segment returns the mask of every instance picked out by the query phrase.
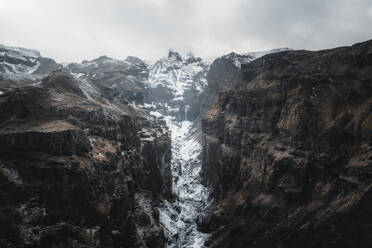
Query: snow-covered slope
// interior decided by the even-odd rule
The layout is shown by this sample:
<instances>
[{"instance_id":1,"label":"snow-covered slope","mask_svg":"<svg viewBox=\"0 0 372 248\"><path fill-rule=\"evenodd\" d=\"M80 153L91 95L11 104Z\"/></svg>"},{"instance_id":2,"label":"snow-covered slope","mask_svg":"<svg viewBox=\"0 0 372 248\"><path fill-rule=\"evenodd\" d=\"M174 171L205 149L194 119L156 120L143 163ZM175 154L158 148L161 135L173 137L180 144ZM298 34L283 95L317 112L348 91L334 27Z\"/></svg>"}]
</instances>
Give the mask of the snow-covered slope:
<instances>
[{"instance_id":1,"label":"snow-covered slope","mask_svg":"<svg viewBox=\"0 0 372 248\"><path fill-rule=\"evenodd\" d=\"M165 57L159 60L154 64L150 66L149 71L149 87L155 88L160 86L169 88L172 92L175 97L182 98L186 90L193 88L200 92L205 88L206 84L205 76L206 72L209 67L209 64L204 62L201 58L196 58L190 54L184 59L178 53L174 51L169 51L168 57Z\"/></svg>"},{"instance_id":2,"label":"snow-covered slope","mask_svg":"<svg viewBox=\"0 0 372 248\"><path fill-rule=\"evenodd\" d=\"M149 93L147 99L147 103L152 103L156 105L159 111L166 115L171 115L177 117L178 120L185 120L187 111L189 120L195 119L199 115L200 101L200 95L207 86L206 76L210 64L204 61L199 57L195 57L191 54L189 54L184 58L178 53L176 51L170 50L167 57L162 58L154 63L149 65L149 78L147 86ZM166 101L168 105L161 104Z\"/></svg>"},{"instance_id":3,"label":"snow-covered slope","mask_svg":"<svg viewBox=\"0 0 372 248\"><path fill-rule=\"evenodd\" d=\"M145 84L147 84L148 76L148 71L147 66L143 61L138 58L130 56L123 60L119 60L107 57L108 56L102 56L98 58L90 61L84 61L81 63L76 63L68 64L64 69L68 71L84 82L95 86L101 89L102 93L106 95L108 98L112 99L116 97L121 99L123 101L136 101L140 103L142 102L145 94Z\"/></svg>"},{"instance_id":4,"label":"snow-covered slope","mask_svg":"<svg viewBox=\"0 0 372 248\"><path fill-rule=\"evenodd\" d=\"M199 117L202 105L204 104L204 98L213 98L210 96L221 90L230 89L240 77L240 70L241 64L248 63L266 54L289 50L285 48L283 49L276 49L268 51L247 53L243 54L232 53L216 58L202 58L193 56L191 53L184 57L174 50L170 50L167 57L162 58L155 62L148 65L148 81L144 80L147 91L145 99L145 106L151 110L155 110L166 116L174 116L180 121L187 120L192 121ZM229 80L232 73L237 79ZM215 90L212 85L219 85ZM204 92L211 91L211 94ZM230 76L225 78L225 74ZM211 83L212 87L207 86Z\"/></svg>"},{"instance_id":5,"label":"snow-covered slope","mask_svg":"<svg viewBox=\"0 0 372 248\"><path fill-rule=\"evenodd\" d=\"M159 214L160 220L167 232L170 241L169 248L176 248L183 247L198 248L203 247L204 242L209 235L199 232L197 228L197 220L200 214L208 204L209 192L207 188L201 184L200 169L201 171L201 146L189 133L193 122L184 121L180 123L175 122L168 119L167 123L172 132L172 161L171 159L174 194L178 197L172 204L165 200L163 205L159 210Z\"/></svg>"},{"instance_id":6,"label":"snow-covered slope","mask_svg":"<svg viewBox=\"0 0 372 248\"><path fill-rule=\"evenodd\" d=\"M42 57L38 51L30 49L15 47L11 47L0 45L0 80L9 80L17 82L24 80L36 80L40 79L45 75L50 72L60 67L54 60Z\"/></svg>"},{"instance_id":7,"label":"snow-covered slope","mask_svg":"<svg viewBox=\"0 0 372 248\"><path fill-rule=\"evenodd\" d=\"M251 52L240 54L238 54L234 52L232 52L226 55L224 55L216 59L224 59L229 61L236 67L240 69L242 64L245 64L250 62L256 59L266 55L268 54L286 51L291 50L288 48L277 48L279 49L274 49L266 51Z\"/></svg>"},{"instance_id":8,"label":"snow-covered slope","mask_svg":"<svg viewBox=\"0 0 372 248\"><path fill-rule=\"evenodd\" d=\"M263 56L269 54L274 53L288 51L292 49L289 48L278 48L274 49L266 51L263 51L251 52L241 54L246 56L248 55L254 57L255 59Z\"/></svg>"}]
</instances>

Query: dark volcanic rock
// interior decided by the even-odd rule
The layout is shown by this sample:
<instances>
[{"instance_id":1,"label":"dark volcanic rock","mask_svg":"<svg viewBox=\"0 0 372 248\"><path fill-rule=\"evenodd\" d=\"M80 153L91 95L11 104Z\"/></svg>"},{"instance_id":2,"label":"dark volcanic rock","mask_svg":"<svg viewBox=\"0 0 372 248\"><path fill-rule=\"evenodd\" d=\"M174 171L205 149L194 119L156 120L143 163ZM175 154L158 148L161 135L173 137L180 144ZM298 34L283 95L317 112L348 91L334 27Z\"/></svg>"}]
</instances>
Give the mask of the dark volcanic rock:
<instances>
[{"instance_id":1,"label":"dark volcanic rock","mask_svg":"<svg viewBox=\"0 0 372 248\"><path fill-rule=\"evenodd\" d=\"M181 61L183 60L180 54L177 52L173 50L169 50L168 55L168 59L173 59L177 61Z\"/></svg>"},{"instance_id":2,"label":"dark volcanic rock","mask_svg":"<svg viewBox=\"0 0 372 248\"><path fill-rule=\"evenodd\" d=\"M123 105L118 102L111 102L95 94L95 100L88 98L80 88L86 86L64 71L54 72L44 79L42 84L35 86L27 86L10 89L0 96L0 247L163 247L166 241L156 208L157 204L163 199L171 199L170 157L170 134L168 129L141 110L129 105ZM139 135L146 132L150 145ZM146 146L146 152L141 150Z\"/></svg>"},{"instance_id":3,"label":"dark volcanic rock","mask_svg":"<svg viewBox=\"0 0 372 248\"><path fill-rule=\"evenodd\" d=\"M208 84L208 88L212 91L218 92L227 90L231 89L241 81L240 70L241 65L252 61L254 57L247 55L240 55L233 52L229 54L216 59L211 65L207 75Z\"/></svg>"},{"instance_id":4,"label":"dark volcanic rock","mask_svg":"<svg viewBox=\"0 0 372 248\"><path fill-rule=\"evenodd\" d=\"M145 128L140 132L141 146L140 153L142 157L141 161L143 187L151 191L155 195L161 195L162 192L167 198L171 198L172 187L170 162L171 160L171 143L170 136L162 134L162 129L155 131L149 128ZM167 174L164 177L164 171ZM161 165L160 169L158 165Z\"/></svg>"},{"instance_id":5,"label":"dark volcanic rock","mask_svg":"<svg viewBox=\"0 0 372 248\"><path fill-rule=\"evenodd\" d=\"M50 123L43 123L42 125L33 127L27 130L21 130L17 129L14 133L10 132L0 132L0 153L6 154L15 153L25 153L42 152L63 155L70 155L87 153L92 150L90 142L84 132L66 123L54 121Z\"/></svg>"},{"instance_id":6,"label":"dark volcanic rock","mask_svg":"<svg viewBox=\"0 0 372 248\"><path fill-rule=\"evenodd\" d=\"M251 55L242 55L232 52L232 53L222 56L213 61L210 67L206 76L207 82L208 80L208 85L204 91L201 96L201 112L203 113L207 112L213 102L216 101L216 98L220 92L226 91L232 89L237 85L242 82L241 77L241 65L250 62L256 58Z\"/></svg>"},{"instance_id":7,"label":"dark volcanic rock","mask_svg":"<svg viewBox=\"0 0 372 248\"><path fill-rule=\"evenodd\" d=\"M79 84L77 80L71 75L61 70L60 71L56 71L52 73L45 77L42 81L42 85L48 88L50 88L61 91L65 93L70 93L75 94L81 97L86 97L83 91L79 88Z\"/></svg>"},{"instance_id":8,"label":"dark volcanic rock","mask_svg":"<svg viewBox=\"0 0 372 248\"><path fill-rule=\"evenodd\" d=\"M203 154L203 171L204 179L213 189L215 202L201 221L200 227L206 231L214 231L211 241L211 247L372 247L371 231L372 215L371 187L372 183L372 112L372 41L352 46L316 52L302 51L288 51L268 55L242 66L243 81L233 90L219 94L218 100L204 118L202 122L204 147Z\"/></svg>"}]
</instances>

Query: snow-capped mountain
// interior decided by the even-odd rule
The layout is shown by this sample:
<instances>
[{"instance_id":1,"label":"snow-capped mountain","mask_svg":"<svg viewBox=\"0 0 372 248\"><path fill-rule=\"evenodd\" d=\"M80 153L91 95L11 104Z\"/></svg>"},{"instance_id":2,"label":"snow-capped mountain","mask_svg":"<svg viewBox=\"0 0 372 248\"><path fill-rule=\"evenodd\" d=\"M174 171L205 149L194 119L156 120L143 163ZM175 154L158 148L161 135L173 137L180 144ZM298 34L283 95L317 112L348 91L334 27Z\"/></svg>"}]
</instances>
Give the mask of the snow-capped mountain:
<instances>
[{"instance_id":1,"label":"snow-capped mountain","mask_svg":"<svg viewBox=\"0 0 372 248\"><path fill-rule=\"evenodd\" d=\"M45 75L56 69L62 67L53 60L41 56L40 52L30 49L15 47L11 47L0 45L0 80L9 80L13 81L18 82L26 80L39 80Z\"/></svg>"},{"instance_id":2,"label":"snow-capped mountain","mask_svg":"<svg viewBox=\"0 0 372 248\"><path fill-rule=\"evenodd\" d=\"M185 90L195 88L199 93L205 88L206 84L205 75L206 77L206 72L209 68L209 64L204 62L200 57L195 57L190 53L186 58L182 58L180 54L174 51L170 50L168 56L161 59L149 67L149 85L151 88L164 87L168 88L173 96L181 98L184 94Z\"/></svg>"},{"instance_id":3,"label":"snow-capped mountain","mask_svg":"<svg viewBox=\"0 0 372 248\"><path fill-rule=\"evenodd\" d=\"M87 82L101 89L106 96L111 99L115 97L124 98L121 100L142 102L145 94L145 85L148 79L148 71L147 66L143 61L138 58L130 56L123 60L119 60L107 57L108 56L102 56L98 58L90 61L84 61L81 63L76 63L68 64L64 69L70 72L82 81Z\"/></svg>"},{"instance_id":4,"label":"snow-capped mountain","mask_svg":"<svg viewBox=\"0 0 372 248\"><path fill-rule=\"evenodd\" d=\"M240 54L232 53L222 56L216 59L197 57L190 53L183 57L176 51L170 49L167 56L160 59L153 63L146 62L136 57L130 56L123 60L115 59L104 56L88 61L64 65L63 69L74 75L81 83L81 87L92 94L101 94L112 100L116 98L123 102L130 102L146 108L151 111L157 111L165 115L175 116L180 121L187 119L191 121L199 116L202 103L205 96L205 91L209 92L217 84L219 90L229 89L234 83L229 76L230 81L219 84L229 70L235 75L239 75L240 66L268 53L283 51L289 49L277 49L271 51ZM54 60L42 57L38 51L30 49L4 46L0 44L0 86L10 86L9 82L20 83L29 82L33 83L38 82L51 71L62 68L61 64L57 64Z\"/></svg>"},{"instance_id":5,"label":"snow-capped mountain","mask_svg":"<svg viewBox=\"0 0 372 248\"><path fill-rule=\"evenodd\" d=\"M233 87L236 82L240 80L240 72L241 64L248 63L267 54L289 50L285 48L282 49L276 49L268 51L239 54L233 52L215 59L195 57L190 53L184 58L176 51L170 50L167 57L162 58L154 63L148 65L149 75L148 80L146 85L149 90L145 102L163 114L175 116L180 120L193 120L199 116L201 107L204 101L203 98L210 97L220 90L227 90ZM164 101L168 102L165 105Z\"/></svg>"},{"instance_id":6,"label":"snow-capped mountain","mask_svg":"<svg viewBox=\"0 0 372 248\"><path fill-rule=\"evenodd\" d=\"M210 64L204 61L199 57L195 57L191 54L189 54L184 58L178 53L176 51L170 50L167 57L162 58L154 63L149 65L149 77L147 87L150 90L147 98L147 103L157 105L157 109L161 111L163 114L175 116L180 120L186 120L184 119L194 120L199 113L200 101L200 96L207 85L206 76ZM167 105L164 104L164 99L167 99Z\"/></svg>"},{"instance_id":7,"label":"snow-capped mountain","mask_svg":"<svg viewBox=\"0 0 372 248\"><path fill-rule=\"evenodd\" d=\"M130 56L125 59L121 60L103 56L89 61L85 60L80 63L73 63L62 66L51 59L42 57L39 51L30 49L4 46L0 44L0 88L8 87L15 83L36 83L53 70L62 69L74 75L80 82L80 86L87 95L92 97L101 95L110 100L116 99L123 103L132 103L151 111L155 111L167 116L173 116L179 121L187 120L192 121L199 116L207 99L208 103L215 96L218 91L231 89L240 79L240 70L241 64L248 63L261 56L271 53L285 51L289 49L276 49L268 51L239 54L233 52L215 59L197 57L190 53L182 57L177 51L169 50L168 55L152 63L146 62L136 57Z\"/></svg>"}]
</instances>

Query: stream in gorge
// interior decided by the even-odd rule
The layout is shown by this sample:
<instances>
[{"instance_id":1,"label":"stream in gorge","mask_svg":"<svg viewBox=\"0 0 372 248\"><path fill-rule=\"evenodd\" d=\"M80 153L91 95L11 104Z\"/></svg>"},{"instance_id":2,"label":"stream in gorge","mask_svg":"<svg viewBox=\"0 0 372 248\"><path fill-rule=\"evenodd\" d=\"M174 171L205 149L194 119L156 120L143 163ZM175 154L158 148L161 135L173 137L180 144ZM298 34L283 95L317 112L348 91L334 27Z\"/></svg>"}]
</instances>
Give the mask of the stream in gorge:
<instances>
[{"instance_id":1,"label":"stream in gorge","mask_svg":"<svg viewBox=\"0 0 372 248\"><path fill-rule=\"evenodd\" d=\"M201 167L201 145L191 134L192 126L193 122L185 121L180 122L166 116L167 124L171 131L172 147L172 158L171 162L172 170L172 183L173 191L177 199L173 202L164 201L164 205L159 209L160 217L160 221L164 227L168 235L170 241L169 248L201 248L209 234L200 233L197 229L197 218L203 211L208 201L209 194L208 189L201 184L201 179L200 175Z\"/></svg>"}]
</instances>

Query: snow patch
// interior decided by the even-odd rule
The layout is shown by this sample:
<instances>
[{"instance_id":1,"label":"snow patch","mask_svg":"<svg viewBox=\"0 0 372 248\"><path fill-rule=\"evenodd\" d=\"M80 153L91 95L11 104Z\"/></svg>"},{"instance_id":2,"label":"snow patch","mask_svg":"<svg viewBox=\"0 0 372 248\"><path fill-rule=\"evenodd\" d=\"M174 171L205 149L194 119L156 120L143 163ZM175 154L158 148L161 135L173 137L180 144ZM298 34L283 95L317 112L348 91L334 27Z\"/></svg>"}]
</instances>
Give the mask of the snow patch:
<instances>
[{"instance_id":1,"label":"snow patch","mask_svg":"<svg viewBox=\"0 0 372 248\"><path fill-rule=\"evenodd\" d=\"M8 180L13 182L14 183L18 185L22 185L22 181L17 170L11 168L7 168L5 165L1 164L0 165L0 170L3 174L4 175L8 178Z\"/></svg>"},{"instance_id":2,"label":"snow patch","mask_svg":"<svg viewBox=\"0 0 372 248\"><path fill-rule=\"evenodd\" d=\"M209 197L209 190L201 184L200 172L201 170L201 145L195 140L189 136L190 131L193 123L188 121L177 122L174 117L167 116L163 116L171 132L172 146L172 161L171 159L173 189L177 197L177 201L170 203L165 200L159 210L160 221L166 230L171 241L170 248L187 247L198 248L202 247L209 235L201 233L197 230L197 219L207 205Z\"/></svg>"}]
</instances>

